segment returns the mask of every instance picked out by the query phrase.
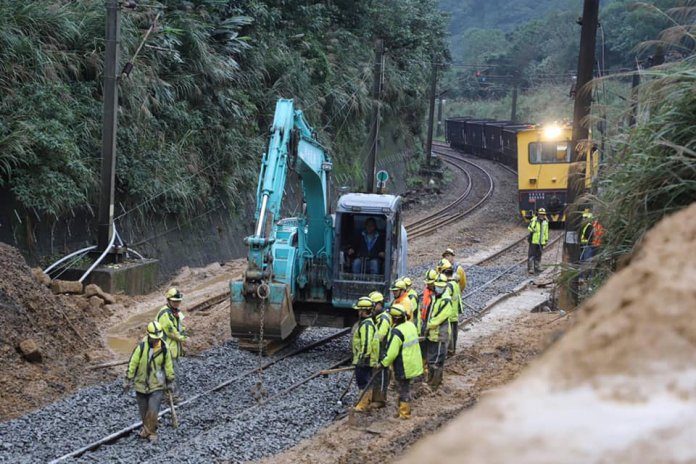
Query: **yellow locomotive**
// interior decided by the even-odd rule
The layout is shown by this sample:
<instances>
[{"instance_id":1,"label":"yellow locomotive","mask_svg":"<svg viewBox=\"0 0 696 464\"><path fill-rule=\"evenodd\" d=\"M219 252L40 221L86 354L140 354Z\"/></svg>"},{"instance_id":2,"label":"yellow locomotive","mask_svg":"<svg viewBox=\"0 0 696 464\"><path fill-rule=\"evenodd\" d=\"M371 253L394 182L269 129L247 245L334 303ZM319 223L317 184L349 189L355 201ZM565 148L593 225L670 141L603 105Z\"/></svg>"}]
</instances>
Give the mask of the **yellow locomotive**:
<instances>
[{"instance_id":1,"label":"yellow locomotive","mask_svg":"<svg viewBox=\"0 0 696 464\"><path fill-rule=\"evenodd\" d=\"M599 155L595 147L591 145L576 147L581 151L580 162L571 163L572 147L572 128L568 125L548 125L544 126L468 118L453 118L446 121L446 136L451 146L480 157L503 163L517 170L518 178L518 198L520 215L526 220L530 219L533 212L545 207L550 223L561 223L565 221L566 195L568 184L569 172L578 172L583 178L588 189L598 169Z\"/></svg>"}]
</instances>

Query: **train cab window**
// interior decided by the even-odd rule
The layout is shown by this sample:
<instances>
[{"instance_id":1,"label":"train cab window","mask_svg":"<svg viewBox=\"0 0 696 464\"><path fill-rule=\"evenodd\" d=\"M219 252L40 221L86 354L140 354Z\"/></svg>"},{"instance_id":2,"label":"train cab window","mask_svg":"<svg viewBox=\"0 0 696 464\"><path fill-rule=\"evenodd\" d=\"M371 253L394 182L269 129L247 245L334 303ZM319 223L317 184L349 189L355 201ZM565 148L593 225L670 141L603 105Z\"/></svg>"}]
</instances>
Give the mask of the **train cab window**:
<instances>
[{"instance_id":1,"label":"train cab window","mask_svg":"<svg viewBox=\"0 0 696 464\"><path fill-rule=\"evenodd\" d=\"M533 142L529 144L529 160L530 164L568 163L571 159L570 142L566 141L560 142Z\"/></svg>"}]
</instances>

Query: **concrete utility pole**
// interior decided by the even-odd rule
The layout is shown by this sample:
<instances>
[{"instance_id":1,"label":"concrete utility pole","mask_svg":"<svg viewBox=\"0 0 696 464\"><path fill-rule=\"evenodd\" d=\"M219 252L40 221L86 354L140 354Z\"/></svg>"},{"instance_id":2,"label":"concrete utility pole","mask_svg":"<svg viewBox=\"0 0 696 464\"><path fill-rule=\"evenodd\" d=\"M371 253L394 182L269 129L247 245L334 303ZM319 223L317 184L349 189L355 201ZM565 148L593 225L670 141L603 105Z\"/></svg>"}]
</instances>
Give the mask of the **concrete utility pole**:
<instances>
[{"instance_id":1,"label":"concrete utility pole","mask_svg":"<svg viewBox=\"0 0 696 464\"><path fill-rule=\"evenodd\" d=\"M516 79L513 85L512 101L511 108L511 115L510 119L513 123L517 122L517 110L518 88L518 84Z\"/></svg>"},{"instance_id":2,"label":"concrete utility pole","mask_svg":"<svg viewBox=\"0 0 696 464\"><path fill-rule=\"evenodd\" d=\"M437 60L437 56L433 54L432 65L431 80L429 113L426 146L426 165L431 166L432 151L433 129L434 121L435 105L437 81L437 73L438 67Z\"/></svg>"},{"instance_id":3,"label":"concrete utility pole","mask_svg":"<svg viewBox=\"0 0 696 464\"><path fill-rule=\"evenodd\" d=\"M437 120L437 129L436 133L437 137L441 137L442 135L443 129L442 131L443 123L443 107L444 101L443 96L441 93L438 99Z\"/></svg>"},{"instance_id":4,"label":"concrete utility pole","mask_svg":"<svg viewBox=\"0 0 696 464\"><path fill-rule=\"evenodd\" d=\"M113 232L115 177L116 151L117 116L118 95L117 68L119 57L120 35L120 13L118 0L106 0L106 42L104 65L103 106L102 158L101 171L101 186L98 212L97 251L102 252L108 248Z\"/></svg>"},{"instance_id":5,"label":"concrete utility pole","mask_svg":"<svg viewBox=\"0 0 696 464\"><path fill-rule=\"evenodd\" d=\"M376 159L379 131L381 100L383 81L384 43L382 39L376 40L373 85L373 104L372 125L370 135L368 139L371 145L367 165L367 171L366 175L367 179L367 193L373 193L375 189Z\"/></svg>"},{"instance_id":6,"label":"concrete utility pole","mask_svg":"<svg viewBox=\"0 0 696 464\"><path fill-rule=\"evenodd\" d=\"M585 157L589 150L575 148L589 138L589 127L587 127L586 118L590 114L592 94L586 86L592 79L595 60L596 37L598 24L599 0L584 0L581 35L575 98L572 141L571 162L569 169L567 193L566 222L563 260L564 264L578 263L579 257L578 231L580 223L580 211L570 206L583 194L585 182ZM573 279L562 287L560 297L561 308L569 309L577 304L577 279Z\"/></svg>"}]
</instances>

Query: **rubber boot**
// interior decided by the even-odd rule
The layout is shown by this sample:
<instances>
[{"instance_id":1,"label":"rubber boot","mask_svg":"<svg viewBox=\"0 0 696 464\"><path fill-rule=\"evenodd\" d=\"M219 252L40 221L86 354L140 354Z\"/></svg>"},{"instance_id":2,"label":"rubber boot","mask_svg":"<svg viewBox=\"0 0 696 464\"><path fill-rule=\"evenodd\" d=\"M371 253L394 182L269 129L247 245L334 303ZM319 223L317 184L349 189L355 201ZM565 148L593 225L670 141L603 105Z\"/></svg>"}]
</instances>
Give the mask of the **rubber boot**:
<instances>
[{"instance_id":1,"label":"rubber boot","mask_svg":"<svg viewBox=\"0 0 696 464\"><path fill-rule=\"evenodd\" d=\"M534 259L530 257L529 259L528 257L528 274L534 274Z\"/></svg>"},{"instance_id":2,"label":"rubber boot","mask_svg":"<svg viewBox=\"0 0 696 464\"><path fill-rule=\"evenodd\" d=\"M146 430L148 429L144 428L139 432L139 437L142 438L146 438L151 434Z\"/></svg>"},{"instance_id":3,"label":"rubber boot","mask_svg":"<svg viewBox=\"0 0 696 464\"><path fill-rule=\"evenodd\" d=\"M361 412L366 411L370 404L372 396L372 389L370 389L365 392L362 397L358 403L354 408L355 411Z\"/></svg>"},{"instance_id":4,"label":"rubber boot","mask_svg":"<svg viewBox=\"0 0 696 464\"><path fill-rule=\"evenodd\" d=\"M434 392L439 387L442 381L443 375L443 369L438 367L439 368L432 368L432 375L429 384L433 390Z\"/></svg>"},{"instance_id":5,"label":"rubber boot","mask_svg":"<svg viewBox=\"0 0 696 464\"><path fill-rule=\"evenodd\" d=\"M407 420L411 418L411 406L410 402L400 402L399 405L399 416L398 416L400 419Z\"/></svg>"}]
</instances>

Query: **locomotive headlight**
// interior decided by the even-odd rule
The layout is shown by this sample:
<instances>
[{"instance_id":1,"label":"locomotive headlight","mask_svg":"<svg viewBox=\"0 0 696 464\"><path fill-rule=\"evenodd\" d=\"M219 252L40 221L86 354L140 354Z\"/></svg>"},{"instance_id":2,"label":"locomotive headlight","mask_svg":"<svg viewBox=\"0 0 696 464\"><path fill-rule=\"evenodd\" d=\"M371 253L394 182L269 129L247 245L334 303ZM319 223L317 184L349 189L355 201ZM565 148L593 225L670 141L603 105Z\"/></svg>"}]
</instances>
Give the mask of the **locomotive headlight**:
<instances>
[{"instance_id":1,"label":"locomotive headlight","mask_svg":"<svg viewBox=\"0 0 696 464\"><path fill-rule=\"evenodd\" d=\"M544 127L544 138L547 139L556 139L561 136L561 128L555 125L553 126L548 126Z\"/></svg>"},{"instance_id":2,"label":"locomotive headlight","mask_svg":"<svg viewBox=\"0 0 696 464\"><path fill-rule=\"evenodd\" d=\"M544 138L547 139L556 139L560 137L562 131L560 127L555 125L551 126L548 126L544 127L543 132Z\"/></svg>"}]
</instances>

